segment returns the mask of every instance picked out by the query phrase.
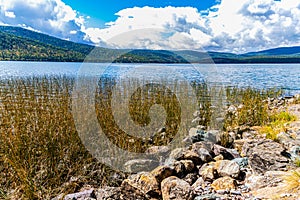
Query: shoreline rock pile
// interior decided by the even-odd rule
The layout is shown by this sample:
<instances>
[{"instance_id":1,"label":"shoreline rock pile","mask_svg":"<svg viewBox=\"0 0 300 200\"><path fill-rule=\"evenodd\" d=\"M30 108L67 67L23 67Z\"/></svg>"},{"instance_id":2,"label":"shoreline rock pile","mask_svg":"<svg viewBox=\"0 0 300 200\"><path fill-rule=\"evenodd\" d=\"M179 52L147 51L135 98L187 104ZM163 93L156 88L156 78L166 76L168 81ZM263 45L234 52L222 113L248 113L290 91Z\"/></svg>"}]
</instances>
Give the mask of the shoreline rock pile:
<instances>
[{"instance_id":1,"label":"shoreline rock pile","mask_svg":"<svg viewBox=\"0 0 300 200\"><path fill-rule=\"evenodd\" d=\"M218 144L221 132L204 130L204 127L199 126L190 130L189 135L184 141L189 141L191 144L183 148L178 148L171 150L166 147L152 147L147 151L153 153L162 152L165 159L160 161L159 166L154 169L145 170L138 173L133 173L124 180L119 187L103 187L98 189L92 188L74 194L70 194L63 197L57 197L54 199L75 200L113 200L118 199L131 200L186 200L225 199L270 199L274 198L289 199L299 199L300 192L289 193L289 191L285 191L285 185L283 177L287 175L289 170L297 169L294 163L296 159L300 159L300 127L297 124L287 127L287 133L282 133L279 137L278 142L265 138L256 132L255 128L249 127L231 134L228 140L232 143L231 148L226 148ZM136 160L128 164L128 168L139 165L150 161L140 160ZM293 108L296 113L300 115L300 104L295 104L298 106ZM275 102L275 99L272 103L283 105L281 101ZM213 135L215 136L214 140L210 140ZM292 133L295 137L289 137Z\"/></svg>"}]
</instances>

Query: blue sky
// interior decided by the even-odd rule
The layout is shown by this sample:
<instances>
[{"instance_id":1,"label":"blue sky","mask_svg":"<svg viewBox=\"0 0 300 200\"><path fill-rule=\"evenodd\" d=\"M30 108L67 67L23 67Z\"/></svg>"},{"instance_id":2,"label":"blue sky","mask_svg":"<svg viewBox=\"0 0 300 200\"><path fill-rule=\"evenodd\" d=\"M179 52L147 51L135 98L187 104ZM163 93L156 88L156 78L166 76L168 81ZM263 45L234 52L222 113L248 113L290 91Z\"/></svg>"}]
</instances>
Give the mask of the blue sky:
<instances>
[{"instance_id":1,"label":"blue sky","mask_svg":"<svg viewBox=\"0 0 300 200\"><path fill-rule=\"evenodd\" d=\"M160 7L174 6L175 7L194 7L200 10L205 10L216 4L216 0L175 0L171 1L151 0L104 0L62 0L67 4L82 14L86 15L91 17L90 21L93 26L104 26L105 22L113 21L117 19L116 13L121 10L126 8L135 7L142 7L146 6L159 8Z\"/></svg>"},{"instance_id":2,"label":"blue sky","mask_svg":"<svg viewBox=\"0 0 300 200\"><path fill-rule=\"evenodd\" d=\"M172 1L146 0L28 0L0 0L0 24L18 26L44 33L60 38L76 42L86 43L111 48L137 48L160 49L179 49L215 51L241 53L286 46L300 46L300 0L196 0L184 1L176 0Z\"/></svg>"}]
</instances>

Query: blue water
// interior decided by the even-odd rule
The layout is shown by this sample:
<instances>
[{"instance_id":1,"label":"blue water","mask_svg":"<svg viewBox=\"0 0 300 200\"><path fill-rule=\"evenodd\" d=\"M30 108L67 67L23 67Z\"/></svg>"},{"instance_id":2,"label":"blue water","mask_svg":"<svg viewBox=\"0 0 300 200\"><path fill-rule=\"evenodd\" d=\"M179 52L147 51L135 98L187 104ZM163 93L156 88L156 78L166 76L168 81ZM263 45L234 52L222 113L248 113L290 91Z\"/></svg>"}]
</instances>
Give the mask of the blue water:
<instances>
[{"instance_id":1,"label":"blue water","mask_svg":"<svg viewBox=\"0 0 300 200\"><path fill-rule=\"evenodd\" d=\"M260 89L269 88L278 88L285 89L288 94L300 93L300 64L228 64L210 65L170 64L149 64L145 65L135 64L90 64L89 67L93 68L102 69L99 71L89 71L89 73L97 73L114 76L135 77L141 77L144 79L150 79L154 77L159 78L177 78L179 76L184 79L194 80L204 79L210 82L216 82L221 83L227 86L252 87ZM4 62L0 62L0 78L22 77L31 76L48 76L59 75L76 76L84 74L87 70L86 66L81 63L66 63L44 62L20 62L6 61Z\"/></svg>"}]
</instances>

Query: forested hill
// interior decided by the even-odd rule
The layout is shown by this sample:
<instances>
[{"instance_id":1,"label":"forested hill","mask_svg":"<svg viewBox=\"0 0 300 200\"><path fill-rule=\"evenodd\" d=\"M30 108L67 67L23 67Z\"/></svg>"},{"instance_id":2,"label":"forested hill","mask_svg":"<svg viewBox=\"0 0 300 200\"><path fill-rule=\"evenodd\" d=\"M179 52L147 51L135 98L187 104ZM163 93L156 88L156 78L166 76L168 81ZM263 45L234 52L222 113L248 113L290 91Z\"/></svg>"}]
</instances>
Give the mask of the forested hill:
<instances>
[{"instance_id":1,"label":"forested hill","mask_svg":"<svg viewBox=\"0 0 300 200\"><path fill-rule=\"evenodd\" d=\"M93 62L109 62L132 63L185 63L189 62L202 63L211 62L211 58L212 58L215 63L300 63L300 47L285 47L243 54L239 54L216 52L211 52L205 53L194 51L176 51L154 50L123 50L111 49L76 43L60 39L47 35L18 27L0 26L0 60L37 61L48 61L71 62L83 62L91 52L95 53L87 60ZM208 53L210 57L207 58Z\"/></svg>"}]
</instances>

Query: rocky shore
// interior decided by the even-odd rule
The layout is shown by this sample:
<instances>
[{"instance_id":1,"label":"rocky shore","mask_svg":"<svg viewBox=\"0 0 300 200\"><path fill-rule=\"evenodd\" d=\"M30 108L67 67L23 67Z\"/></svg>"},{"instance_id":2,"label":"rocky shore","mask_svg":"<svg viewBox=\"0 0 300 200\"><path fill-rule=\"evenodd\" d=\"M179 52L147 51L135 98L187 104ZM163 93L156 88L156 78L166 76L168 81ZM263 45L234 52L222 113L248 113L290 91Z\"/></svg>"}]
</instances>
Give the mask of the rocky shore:
<instances>
[{"instance_id":1,"label":"rocky shore","mask_svg":"<svg viewBox=\"0 0 300 200\"><path fill-rule=\"evenodd\" d=\"M142 171L138 173L131 173L126 179L122 180L119 187L111 187L93 188L87 185L83 187L78 193L58 196L52 200L62 199L67 200L115 200L119 199L138 200L158 199L169 200L242 199L300 199L300 183L294 187L288 181L288 177L292 177L291 172L295 170L300 174L299 167L296 163L300 158L300 121L295 121L285 125L285 131L278 134L276 142L267 138L258 132L258 127L253 127L245 126L239 127L226 135L227 147L221 146L223 136L224 132L217 130L208 130L202 126L198 126L190 129L188 138L183 141L190 144L183 148L177 148L172 150L167 147L155 146L148 149L147 153L158 153L161 157L159 166L152 169L148 168L145 171L145 166L149 166L152 160L133 160L126 163L128 171L136 171L136 167L140 167ZM287 110L294 115L300 120L300 95L294 95L296 96L277 99L268 99L269 109ZM215 136L214 141L206 138L211 138L211 136ZM234 107L229 108L234 111Z\"/></svg>"}]
</instances>

